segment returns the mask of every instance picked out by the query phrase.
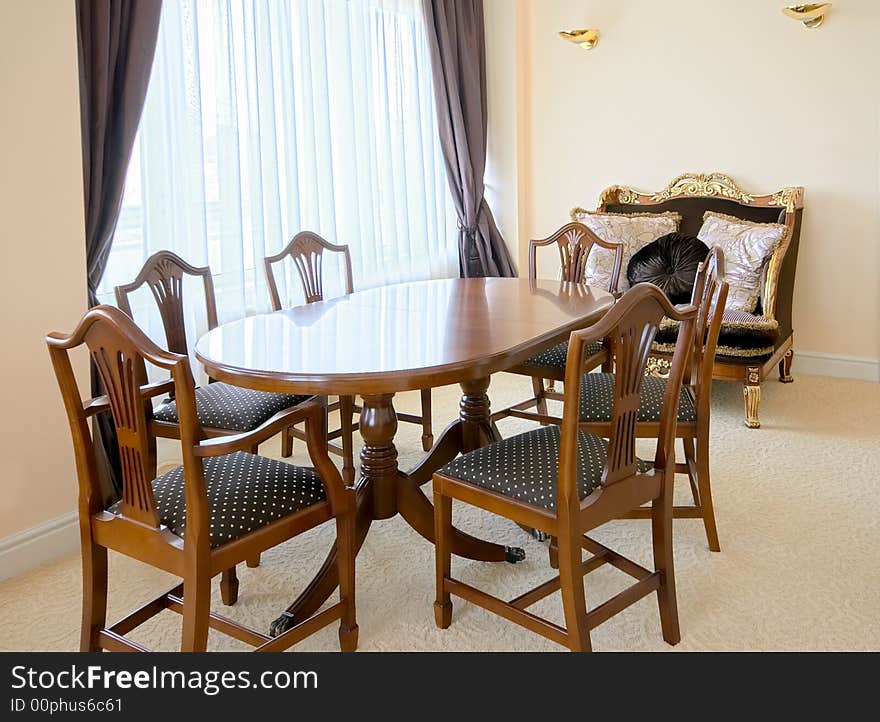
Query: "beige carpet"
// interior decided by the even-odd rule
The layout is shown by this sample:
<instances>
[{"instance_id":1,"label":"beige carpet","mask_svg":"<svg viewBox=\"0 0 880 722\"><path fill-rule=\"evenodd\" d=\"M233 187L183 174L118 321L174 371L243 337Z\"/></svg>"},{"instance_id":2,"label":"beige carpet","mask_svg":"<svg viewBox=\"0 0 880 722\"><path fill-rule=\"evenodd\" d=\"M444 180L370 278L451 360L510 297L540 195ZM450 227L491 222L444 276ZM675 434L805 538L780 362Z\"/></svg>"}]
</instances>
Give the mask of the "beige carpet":
<instances>
[{"instance_id":1,"label":"beige carpet","mask_svg":"<svg viewBox=\"0 0 880 722\"><path fill-rule=\"evenodd\" d=\"M676 650L880 650L880 527L877 510L880 491L880 384L799 375L792 386L769 381L764 388L761 431L743 427L740 386L716 383L713 404L713 483L722 553L709 553L700 521L680 520L675 523L675 552L682 639ZM399 518L374 524L358 560L358 610L361 650L556 650L561 648L515 625L460 600L454 600L453 626L442 632L433 624L433 548ZM69 650L78 647L80 573L78 557L73 556L0 584L0 650ZM260 569L240 568L241 594L235 607L223 608L215 584L214 609L264 630L319 567L332 534L328 525L265 554ZM506 520L456 506L456 520L465 530L503 543L525 547L529 558L517 566L454 559L454 574L496 595L512 596L550 577L545 545L532 540ZM668 650L661 637L655 599L649 596L592 632L596 650ZM174 579L126 558L111 557L110 616L114 618L172 585ZM648 522L632 520L613 523L595 533L597 538L648 566L651 558ZM172 650L179 643L180 617L166 611L131 636L153 649ZM587 603L594 606L625 585L629 578L607 567L586 577ZM490 392L496 408L525 396L529 381L502 374L494 379ZM417 426L403 424L397 440L403 469L421 457ZM457 414L457 387L435 390L435 425ZM338 650L335 628L325 629L293 649ZM562 622L559 597L555 594L534 607L536 612ZM244 649L244 645L211 632L210 649ZM528 428L529 423L506 420L501 427L505 435ZM170 442L161 448L165 467L174 461L175 447ZM412 408L418 397L410 394L398 397L399 408ZM262 452L277 454L277 440L272 440ZM304 463L303 446L298 444L296 462ZM681 479L678 491L687 498L687 482Z\"/></svg>"}]
</instances>

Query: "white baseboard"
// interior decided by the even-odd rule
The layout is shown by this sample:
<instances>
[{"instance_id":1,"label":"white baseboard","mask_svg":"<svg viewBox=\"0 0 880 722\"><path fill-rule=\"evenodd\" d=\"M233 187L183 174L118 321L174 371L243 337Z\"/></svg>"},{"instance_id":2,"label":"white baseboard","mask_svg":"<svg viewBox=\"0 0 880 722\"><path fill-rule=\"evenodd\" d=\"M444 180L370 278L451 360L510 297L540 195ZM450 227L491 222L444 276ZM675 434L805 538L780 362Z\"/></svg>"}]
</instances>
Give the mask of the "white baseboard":
<instances>
[{"instance_id":1,"label":"white baseboard","mask_svg":"<svg viewBox=\"0 0 880 722\"><path fill-rule=\"evenodd\" d=\"M73 511L4 538L0 540L0 581L23 573L39 565L77 551L79 547L78 513Z\"/></svg>"},{"instance_id":2,"label":"white baseboard","mask_svg":"<svg viewBox=\"0 0 880 722\"><path fill-rule=\"evenodd\" d=\"M816 375L874 381L880 381L880 359L830 354L818 352L801 351L794 349L793 374L801 373L809 375Z\"/></svg>"}]
</instances>

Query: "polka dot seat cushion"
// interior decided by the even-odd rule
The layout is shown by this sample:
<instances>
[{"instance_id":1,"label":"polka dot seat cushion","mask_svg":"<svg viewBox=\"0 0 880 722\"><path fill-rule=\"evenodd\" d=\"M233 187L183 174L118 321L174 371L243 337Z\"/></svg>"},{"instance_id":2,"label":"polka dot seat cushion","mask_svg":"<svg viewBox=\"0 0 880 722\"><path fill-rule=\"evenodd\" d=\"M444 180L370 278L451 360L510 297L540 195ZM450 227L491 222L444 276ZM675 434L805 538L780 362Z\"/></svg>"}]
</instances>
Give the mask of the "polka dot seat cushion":
<instances>
[{"instance_id":1,"label":"polka dot seat cushion","mask_svg":"<svg viewBox=\"0 0 880 722\"><path fill-rule=\"evenodd\" d=\"M325 489L317 473L311 468L298 467L268 458L243 452L236 452L225 456L204 458L204 465L210 524L210 547L216 548L280 519L326 499ZM180 537L185 535L186 518L183 467L179 466L154 480L152 484L161 523ZM107 510L118 514L122 502L117 502Z\"/></svg>"},{"instance_id":2,"label":"polka dot seat cushion","mask_svg":"<svg viewBox=\"0 0 880 722\"><path fill-rule=\"evenodd\" d=\"M290 395L245 389L220 382L197 387L195 391L198 421L206 427L239 431L249 431L257 427L278 412L307 400L311 396ZM153 411L156 420L174 423L179 423L176 401L168 401Z\"/></svg>"},{"instance_id":3,"label":"polka dot seat cushion","mask_svg":"<svg viewBox=\"0 0 880 722\"><path fill-rule=\"evenodd\" d=\"M543 352L527 360L525 365L541 368L564 369L565 367L568 349L568 342L566 341ZM605 349L600 340L589 344L586 350L586 358L600 353Z\"/></svg>"},{"instance_id":4,"label":"polka dot seat cushion","mask_svg":"<svg viewBox=\"0 0 880 722\"><path fill-rule=\"evenodd\" d=\"M591 373L583 375L580 394L580 421L585 422L602 422L611 420L615 377L613 373ZM666 389L667 380L653 376L646 376L642 384L640 405L637 418L639 422L659 422L662 409L663 399ZM696 411L690 394L683 387L679 398L678 423L694 423L696 419Z\"/></svg>"},{"instance_id":5,"label":"polka dot seat cushion","mask_svg":"<svg viewBox=\"0 0 880 722\"><path fill-rule=\"evenodd\" d=\"M559 426L551 425L502 440L459 457L442 468L441 473L530 504L552 510L556 508L557 496L560 431ZM607 441L579 430L578 443L577 480L579 498L583 499L599 486L606 462ZM639 471L646 472L652 468L652 464L639 460Z\"/></svg>"}]
</instances>

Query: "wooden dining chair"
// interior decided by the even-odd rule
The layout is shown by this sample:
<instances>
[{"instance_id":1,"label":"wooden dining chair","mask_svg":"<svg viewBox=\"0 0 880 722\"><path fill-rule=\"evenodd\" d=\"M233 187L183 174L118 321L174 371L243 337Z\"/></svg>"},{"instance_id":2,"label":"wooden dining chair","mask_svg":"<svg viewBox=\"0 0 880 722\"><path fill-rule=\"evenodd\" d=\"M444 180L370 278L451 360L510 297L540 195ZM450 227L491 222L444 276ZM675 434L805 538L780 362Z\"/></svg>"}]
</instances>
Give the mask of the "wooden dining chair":
<instances>
[{"instance_id":1,"label":"wooden dining chair","mask_svg":"<svg viewBox=\"0 0 880 722\"><path fill-rule=\"evenodd\" d=\"M323 287L323 255L325 251L341 254L345 279L345 294L354 293L350 252L348 246L331 244L315 233L305 230L295 235L284 249L274 255L264 258L264 265L272 308L276 311L281 310L283 306L273 266L289 259L293 262L301 282L306 304L324 300ZM353 422L353 413L362 411L351 396L340 396L339 401L328 405L328 411L339 410L341 422L340 428L329 433L329 439L341 438L342 448L332 446L330 451L335 451L343 456L343 475L347 483L353 483L355 474L353 458L353 433L359 426ZM397 412L397 420L422 425L422 444L424 451L429 451L433 445L431 389L422 389L421 394L421 415ZM285 444L292 444L292 440L301 434L292 428Z\"/></svg>"},{"instance_id":2,"label":"wooden dining chair","mask_svg":"<svg viewBox=\"0 0 880 722\"><path fill-rule=\"evenodd\" d=\"M46 341L61 391L73 439L79 490L79 520L83 565L82 651L148 651L124 635L166 608L183 615L182 651L205 651L209 627L255 646L260 651L281 651L338 619L341 649L354 652L357 645L354 588L354 490L347 488L326 453L324 409L316 400L282 410L252 429L235 435L207 438L197 407L197 395L188 356L159 349L120 309L100 305L87 312L72 334L51 333ZM336 522L340 601L273 639L210 611L211 577L331 519ZM107 627L108 548L182 578L183 583ZM112 414L123 472L121 500L104 509L97 470L94 441L88 419L103 412ZM157 477L155 421L152 398L173 391L177 406L182 465ZM299 467L249 453L261 443L296 422L306 422L308 449L314 468ZM101 398L83 400L70 361L70 352L85 345L108 393ZM149 384L147 380L147 364L169 373L170 379Z\"/></svg>"},{"instance_id":3,"label":"wooden dining chair","mask_svg":"<svg viewBox=\"0 0 880 722\"><path fill-rule=\"evenodd\" d=\"M202 279L208 330L218 326L216 299L210 267L194 267L172 252L163 249L149 257L132 283L115 286L115 295L118 307L134 320L130 302L130 295L146 284L151 292L159 311L169 352L188 355L190 346L186 335L184 311L184 276L188 275ZM231 435L256 428L279 411L307 401L311 396L281 394L247 389L209 379L209 384L196 387L196 406L200 423L207 437ZM178 408L172 392L154 411L153 429L158 437L180 439ZM238 582L234 567L225 573L221 587L224 603L231 605L237 600ZM259 556L247 561L249 567L259 567ZM288 436L282 431L282 441Z\"/></svg>"},{"instance_id":4,"label":"wooden dining chair","mask_svg":"<svg viewBox=\"0 0 880 722\"><path fill-rule=\"evenodd\" d=\"M437 627L446 628L451 624L451 594L475 603L575 651L591 650L590 630L651 592L657 592L663 638L673 646L680 638L674 577L672 527L675 427L681 382L691 353L696 307L673 307L659 288L642 283L628 291L594 327L571 333L566 364L562 424L546 426L485 446L455 459L433 475L434 491L437 595L434 607ZM499 514L522 525L539 529L557 540L559 575L507 603L451 576L452 504L453 499ZM653 339L664 315L682 322L663 402L654 464L642 462L635 456L635 419L642 395L645 370ZM583 366L592 342L610 338L617 354L612 417L608 441L578 428ZM589 531L651 501L654 570L650 571L585 535ZM586 610L583 575L607 563L636 578L638 582L594 609ZM561 589L565 628L527 611L528 606ZM584 549L593 555L585 561L581 558Z\"/></svg>"},{"instance_id":5,"label":"wooden dining chair","mask_svg":"<svg viewBox=\"0 0 880 722\"><path fill-rule=\"evenodd\" d=\"M581 284L586 282L585 274L587 258L596 246L614 252L614 257L608 291L617 294L623 255L623 245L615 243L606 242L582 223L572 222L563 226L548 238L529 241L529 279L537 279L537 249L556 244L559 255L561 280ZM564 396L555 389L555 383L564 381L568 344L567 340L540 353L518 366L511 368L508 372L531 377L534 395L528 399L493 414L494 421L510 416L548 423L544 417L548 416L547 399L562 401ZM606 341L598 339L588 347L583 370L589 371L601 365L610 371L611 354ZM551 383L545 389L545 379ZM528 412L533 406L537 412Z\"/></svg>"},{"instance_id":6,"label":"wooden dining chair","mask_svg":"<svg viewBox=\"0 0 880 722\"><path fill-rule=\"evenodd\" d=\"M698 309L691 362L685 370L678 410L676 437L682 440L684 451L684 463L676 464L676 472L688 475L694 504L673 507L673 518L702 518L709 547L712 551L721 551L711 494L709 454L712 377L715 355L728 289L724 276L724 256L721 248L713 247L697 272L691 303ZM613 391L616 381L614 373L591 373L584 376L581 382L580 428L587 433L606 437L613 416ZM643 382L642 400L637 413L636 437L655 438L662 432L660 424L662 405L669 383L668 379L650 375ZM649 518L652 511L647 507L628 511L624 516L628 518Z\"/></svg>"}]
</instances>

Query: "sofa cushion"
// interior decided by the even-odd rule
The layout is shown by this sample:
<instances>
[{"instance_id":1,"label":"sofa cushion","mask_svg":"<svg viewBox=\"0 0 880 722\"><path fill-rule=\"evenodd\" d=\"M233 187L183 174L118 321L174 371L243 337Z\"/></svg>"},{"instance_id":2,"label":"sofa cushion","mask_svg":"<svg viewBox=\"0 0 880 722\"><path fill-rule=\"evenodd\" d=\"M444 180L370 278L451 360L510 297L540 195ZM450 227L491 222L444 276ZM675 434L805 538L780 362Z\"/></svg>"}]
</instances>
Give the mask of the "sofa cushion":
<instances>
[{"instance_id":1,"label":"sofa cushion","mask_svg":"<svg viewBox=\"0 0 880 722\"><path fill-rule=\"evenodd\" d=\"M740 311L724 310L715 356L744 357L759 357L771 355L775 349L779 336L779 328L776 320ZM673 353L680 323L671 319L664 319L661 323L653 348L656 352Z\"/></svg>"},{"instance_id":2,"label":"sofa cushion","mask_svg":"<svg viewBox=\"0 0 880 722\"><path fill-rule=\"evenodd\" d=\"M670 233L655 240L636 252L630 260L627 269L627 278L630 286L643 282L651 283L662 289L673 304L686 303L690 301L698 267L705 259L709 251L708 246L696 237L677 233Z\"/></svg>"},{"instance_id":3,"label":"sofa cushion","mask_svg":"<svg viewBox=\"0 0 880 722\"><path fill-rule=\"evenodd\" d=\"M780 243L786 232L786 226L778 223L756 223L720 213L705 212L703 224L697 236L710 247L718 246L723 250L725 259L725 276L730 286L726 308L751 313L755 311L759 299L764 269L773 252Z\"/></svg>"},{"instance_id":4,"label":"sofa cushion","mask_svg":"<svg viewBox=\"0 0 880 722\"><path fill-rule=\"evenodd\" d=\"M622 291L629 289L626 273L629 261L636 252L659 237L677 231L680 221L680 215L672 212L656 214L646 213L628 214L603 213L580 210L574 213L573 220L582 223L606 242L623 244L623 255L620 276L617 290ZM595 245L587 259L585 270L586 283L609 290L611 284L615 252Z\"/></svg>"}]
</instances>

